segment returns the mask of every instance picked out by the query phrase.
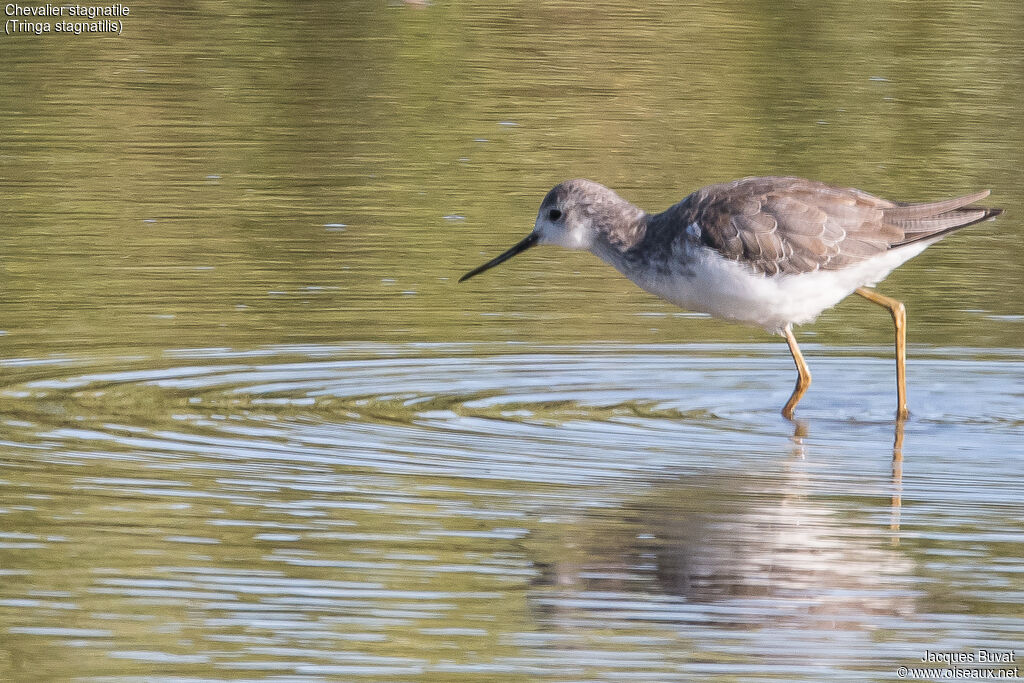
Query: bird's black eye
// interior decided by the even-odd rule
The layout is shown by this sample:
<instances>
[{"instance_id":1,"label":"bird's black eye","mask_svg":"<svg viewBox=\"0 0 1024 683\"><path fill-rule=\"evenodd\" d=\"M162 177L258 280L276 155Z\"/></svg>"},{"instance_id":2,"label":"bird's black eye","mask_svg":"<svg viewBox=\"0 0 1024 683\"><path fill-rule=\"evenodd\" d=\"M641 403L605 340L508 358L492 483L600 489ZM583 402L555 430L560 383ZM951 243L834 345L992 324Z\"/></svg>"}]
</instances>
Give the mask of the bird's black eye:
<instances>
[{"instance_id":1,"label":"bird's black eye","mask_svg":"<svg viewBox=\"0 0 1024 683\"><path fill-rule=\"evenodd\" d=\"M557 221L561 218L562 213L559 209L551 209L549 212L549 218L552 222Z\"/></svg>"}]
</instances>

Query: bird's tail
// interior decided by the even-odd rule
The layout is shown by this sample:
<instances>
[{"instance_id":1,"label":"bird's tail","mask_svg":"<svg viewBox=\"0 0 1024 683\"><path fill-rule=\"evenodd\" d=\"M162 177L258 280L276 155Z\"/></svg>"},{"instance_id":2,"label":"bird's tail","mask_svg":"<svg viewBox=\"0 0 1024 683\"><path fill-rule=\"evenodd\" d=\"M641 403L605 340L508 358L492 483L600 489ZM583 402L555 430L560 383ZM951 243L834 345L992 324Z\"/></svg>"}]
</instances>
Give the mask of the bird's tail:
<instances>
[{"instance_id":1,"label":"bird's tail","mask_svg":"<svg viewBox=\"0 0 1024 683\"><path fill-rule=\"evenodd\" d=\"M889 247L894 248L940 237L948 233L997 216L1004 211L999 208L986 208L969 205L988 196L991 191L985 190L973 194L951 199L928 203L902 204L884 210L885 221L904 230L904 238Z\"/></svg>"}]
</instances>

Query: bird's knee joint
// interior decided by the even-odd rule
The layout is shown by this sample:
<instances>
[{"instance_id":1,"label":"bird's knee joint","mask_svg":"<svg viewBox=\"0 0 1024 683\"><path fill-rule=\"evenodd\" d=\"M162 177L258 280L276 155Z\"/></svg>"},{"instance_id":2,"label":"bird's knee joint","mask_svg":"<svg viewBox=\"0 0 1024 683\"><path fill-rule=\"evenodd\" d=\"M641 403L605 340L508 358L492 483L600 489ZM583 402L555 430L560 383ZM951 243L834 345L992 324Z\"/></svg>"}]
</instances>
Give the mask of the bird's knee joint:
<instances>
[{"instance_id":1,"label":"bird's knee joint","mask_svg":"<svg viewBox=\"0 0 1024 683\"><path fill-rule=\"evenodd\" d=\"M905 322L906 318L906 310L905 305L901 302L896 302L891 309L892 315L894 319L899 322Z\"/></svg>"}]
</instances>

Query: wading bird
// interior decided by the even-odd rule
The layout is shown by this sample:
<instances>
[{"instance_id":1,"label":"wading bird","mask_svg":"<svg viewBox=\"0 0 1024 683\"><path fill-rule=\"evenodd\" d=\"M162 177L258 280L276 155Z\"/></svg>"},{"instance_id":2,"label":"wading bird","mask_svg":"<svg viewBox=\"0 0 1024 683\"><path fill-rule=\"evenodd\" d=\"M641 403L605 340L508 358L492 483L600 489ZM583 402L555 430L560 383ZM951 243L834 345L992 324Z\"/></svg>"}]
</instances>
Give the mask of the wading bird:
<instances>
[{"instance_id":1,"label":"wading bird","mask_svg":"<svg viewBox=\"0 0 1024 683\"><path fill-rule=\"evenodd\" d=\"M989 195L988 190L952 199L926 203L893 202L861 191L793 177L753 177L704 187L659 214L648 214L597 182L577 178L556 185L542 201L532 233L507 251L463 275L460 283L534 246L543 243L590 251L645 290L687 310L707 313L717 318L755 325L785 337L798 371L796 386L781 412L789 419L812 380L791 328L810 321L854 292L890 311L895 322L898 418L908 416L905 380L905 310L903 304L871 289L893 270L954 230L1000 215L1002 210L971 205Z\"/></svg>"}]
</instances>

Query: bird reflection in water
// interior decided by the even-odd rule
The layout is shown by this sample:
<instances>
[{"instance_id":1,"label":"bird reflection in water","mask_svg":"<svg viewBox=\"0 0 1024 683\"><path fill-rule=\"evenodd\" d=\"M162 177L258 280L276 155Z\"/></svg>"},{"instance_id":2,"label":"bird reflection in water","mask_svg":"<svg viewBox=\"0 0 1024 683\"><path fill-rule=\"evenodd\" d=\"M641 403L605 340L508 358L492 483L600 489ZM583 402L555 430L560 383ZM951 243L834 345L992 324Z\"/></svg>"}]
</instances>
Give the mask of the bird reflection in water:
<instances>
[{"instance_id":1,"label":"bird reflection in water","mask_svg":"<svg viewBox=\"0 0 1024 683\"><path fill-rule=\"evenodd\" d=\"M679 484L658 487L647 496L616 506L602 507L583 518L556 526L566 535L556 539L539 539L542 575L538 581L539 600L547 610L579 610L571 601L561 602L558 595L616 595L619 601L625 593L657 593L684 598L675 619L664 613L658 620L683 621L705 618L684 605L699 602L758 599L765 613L749 615L753 623L775 623L780 618L802 622L850 622L850 628L865 627L867 615L894 615L914 612L914 598L894 578L913 574L914 561L898 551L901 495L903 420L895 422L890 489L883 494L883 507L890 507L889 530L873 522L879 509L877 495L853 492L835 478L847 476L832 467L823 478L806 449L807 424L798 425L793 437L797 458L764 467L766 471L721 473L714 470L686 476ZM586 610L603 610L601 599L588 600ZM786 607L780 612L770 606L777 600ZM553 553L545 563L543 547ZM606 610L617 609L610 601Z\"/></svg>"},{"instance_id":2,"label":"bird reflection in water","mask_svg":"<svg viewBox=\"0 0 1024 683\"><path fill-rule=\"evenodd\" d=\"M900 516L902 501L902 488L903 446L905 426L905 419L898 417L894 422L894 432L891 467L892 475L892 488L890 522L890 530L892 531L891 544L895 546L899 545ZM794 432L791 439L794 445L793 454L801 459L806 456L804 440L809 435L809 428L807 420L794 420Z\"/></svg>"}]
</instances>

